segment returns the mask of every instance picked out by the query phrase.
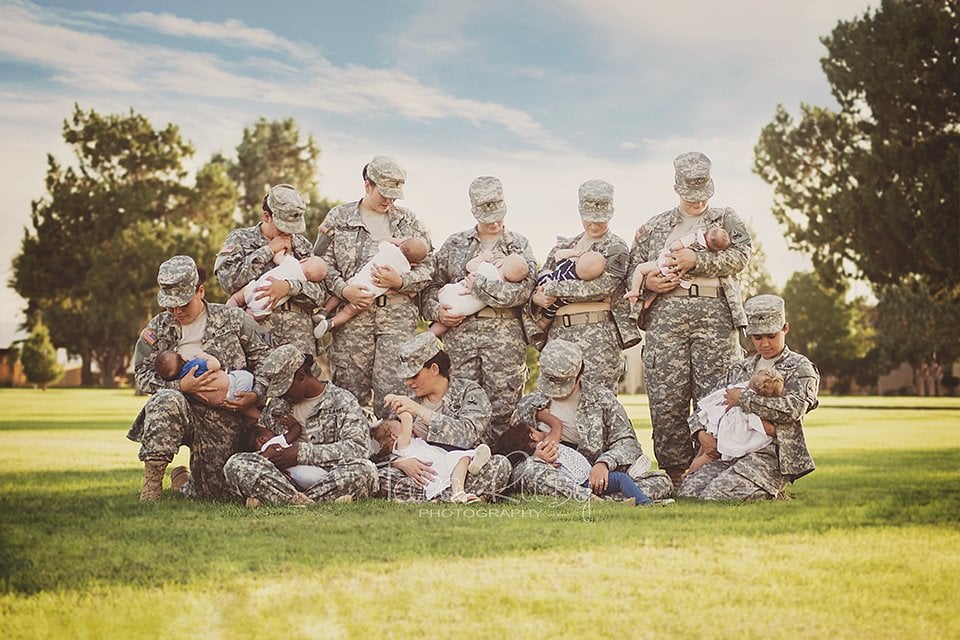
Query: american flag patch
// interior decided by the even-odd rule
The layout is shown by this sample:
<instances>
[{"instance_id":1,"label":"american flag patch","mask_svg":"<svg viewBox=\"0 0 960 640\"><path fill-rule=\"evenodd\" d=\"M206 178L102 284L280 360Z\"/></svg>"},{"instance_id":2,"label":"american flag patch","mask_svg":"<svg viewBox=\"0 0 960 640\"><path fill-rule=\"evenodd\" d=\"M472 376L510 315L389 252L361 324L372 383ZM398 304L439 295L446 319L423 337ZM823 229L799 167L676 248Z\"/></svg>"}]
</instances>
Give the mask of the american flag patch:
<instances>
[{"instance_id":1,"label":"american flag patch","mask_svg":"<svg viewBox=\"0 0 960 640\"><path fill-rule=\"evenodd\" d=\"M330 235L333 228L333 224L327 219L323 219L325 220L318 226L318 231L326 235Z\"/></svg>"},{"instance_id":2,"label":"american flag patch","mask_svg":"<svg viewBox=\"0 0 960 640\"><path fill-rule=\"evenodd\" d=\"M228 243L223 245L218 254L219 255L228 255L235 251L238 247L238 245L233 243Z\"/></svg>"},{"instance_id":3,"label":"american flag patch","mask_svg":"<svg viewBox=\"0 0 960 640\"><path fill-rule=\"evenodd\" d=\"M148 327L141 332L140 337L143 341L152 346L157 342L158 338L154 330Z\"/></svg>"}]
</instances>

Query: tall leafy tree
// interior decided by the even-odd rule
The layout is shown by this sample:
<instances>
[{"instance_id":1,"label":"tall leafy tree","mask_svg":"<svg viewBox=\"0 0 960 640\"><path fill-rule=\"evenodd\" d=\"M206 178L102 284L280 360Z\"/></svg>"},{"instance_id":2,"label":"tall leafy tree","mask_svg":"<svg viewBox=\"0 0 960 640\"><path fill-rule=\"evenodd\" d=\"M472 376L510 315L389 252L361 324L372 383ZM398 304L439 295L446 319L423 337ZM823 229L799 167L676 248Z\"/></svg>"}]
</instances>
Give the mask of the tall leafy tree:
<instances>
[{"instance_id":1,"label":"tall leafy tree","mask_svg":"<svg viewBox=\"0 0 960 640\"><path fill-rule=\"evenodd\" d=\"M293 118L275 121L260 118L253 127L245 129L241 143L236 147L237 159L230 169L230 175L241 188L242 193L239 202L241 220L244 225L252 226L261 220L262 200L270 186L282 183L292 184L303 194L308 204L305 217L307 226L306 235L310 238L315 237L317 228L334 203L320 197L318 186L318 162L321 150L311 134L303 141L299 127Z\"/></svg>"},{"instance_id":2,"label":"tall leafy tree","mask_svg":"<svg viewBox=\"0 0 960 640\"><path fill-rule=\"evenodd\" d=\"M848 389L851 381L863 366L863 360L872 345L871 335L863 320L860 309L860 301L846 301L844 291L824 286L815 272L799 272L793 274L784 287L783 295L786 305L790 327L787 341L791 348L808 356L818 367L824 376L833 376L841 389Z\"/></svg>"},{"instance_id":3,"label":"tall leafy tree","mask_svg":"<svg viewBox=\"0 0 960 640\"><path fill-rule=\"evenodd\" d=\"M797 248L812 252L817 271L827 283L838 284L848 275L862 277L879 286L908 280L926 287L939 300L955 300L960 293L960 226L956 221L960 200L960 17L954 0L883 0L879 9L839 24L822 40L829 54L820 61L840 110L802 104L797 122L779 105L772 121L763 129L755 151L754 170L775 189L774 215L786 226L788 237Z\"/></svg>"},{"instance_id":4,"label":"tall leafy tree","mask_svg":"<svg viewBox=\"0 0 960 640\"><path fill-rule=\"evenodd\" d=\"M744 301L752 296L765 293L773 293L776 289L767 267L767 256L753 228L747 223L748 230L751 236L753 249L749 263L738 276L742 296Z\"/></svg>"},{"instance_id":5,"label":"tall leafy tree","mask_svg":"<svg viewBox=\"0 0 960 640\"><path fill-rule=\"evenodd\" d=\"M227 224L234 208L235 187L231 192L225 167L212 164L199 171L196 189L187 188L183 161L194 152L173 123L156 130L144 116L134 113L103 116L92 110L86 113L76 106L71 117L63 123L63 138L73 149L76 165L63 167L52 155L48 155L47 195L32 203L31 228L25 229L20 253L14 258L12 285L28 302L28 312L42 311L55 343L82 357L88 373L90 360L97 362L103 386L113 386L116 372L126 369L138 330L154 312L157 265L175 253L188 253L209 264L222 237L215 224Z\"/></svg>"},{"instance_id":6,"label":"tall leafy tree","mask_svg":"<svg viewBox=\"0 0 960 640\"><path fill-rule=\"evenodd\" d=\"M42 321L38 319L33 326L30 336L24 342L20 356L24 373L28 381L39 386L45 391L50 383L54 383L63 376L63 368L58 364L56 349L51 341L49 331Z\"/></svg>"}]
</instances>

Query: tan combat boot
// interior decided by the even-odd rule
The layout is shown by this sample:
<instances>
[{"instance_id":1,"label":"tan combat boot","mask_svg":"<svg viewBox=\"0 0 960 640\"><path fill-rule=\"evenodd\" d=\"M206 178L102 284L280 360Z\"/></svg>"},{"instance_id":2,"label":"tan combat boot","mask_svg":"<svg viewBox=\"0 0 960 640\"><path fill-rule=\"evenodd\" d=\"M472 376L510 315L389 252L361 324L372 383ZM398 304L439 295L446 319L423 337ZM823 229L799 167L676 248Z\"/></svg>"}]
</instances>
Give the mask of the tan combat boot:
<instances>
[{"instance_id":1,"label":"tan combat boot","mask_svg":"<svg viewBox=\"0 0 960 640\"><path fill-rule=\"evenodd\" d=\"M189 481L191 479L191 475L186 466L177 466L172 469L170 474L172 487L174 490L179 492Z\"/></svg>"},{"instance_id":2,"label":"tan combat boot","mask_svg":"<svg viewBox=\"0 0 960 640\"><path fill-rule=\"evenodd\" d=\"M157 501L161 499L163 477L168 463L160 461L147 461L144 465L144 476L140 494L140 501Z\"/></svg>"}]
</instances>

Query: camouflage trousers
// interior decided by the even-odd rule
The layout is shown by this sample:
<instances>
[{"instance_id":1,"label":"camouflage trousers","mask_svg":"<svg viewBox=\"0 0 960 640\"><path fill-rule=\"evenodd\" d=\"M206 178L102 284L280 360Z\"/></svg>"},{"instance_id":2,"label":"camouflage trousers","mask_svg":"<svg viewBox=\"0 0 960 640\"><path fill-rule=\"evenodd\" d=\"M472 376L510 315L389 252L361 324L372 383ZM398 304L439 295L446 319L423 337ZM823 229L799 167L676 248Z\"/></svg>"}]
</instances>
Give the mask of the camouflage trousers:
<instances>
[{"instance_id":1,"label":"camouflage trousers","mask_svg":"<svg viewBox=\"0 0 960 640\"><path fill-rule=\"evenodd\" d=\"M452 328L444 335L444 349L451 359L451 368L454 375L477 382L484 390L492 406L492 415L489 427L484 435L484 442L492 447L509 426L513 413L522 394L527 375L526 358L526 347L519 320L509 319L469 317L461 326Z\"/></svg>"},{"instance_id":2,"label":"camouflage trousers","mask_svg":"<svg viewBox=\"0 0 960 640\"><path fill-rule=\"evenodd\" d=\"M377 418L383 418L386 414L383 404L384 396L391 393L406 395L404 381L397 373L400 367L398 354L400 346L415 335L418 316L416 309L410 301L380 307L372 306L332 332L332 340L328 349L334 384L351 392L362 406L371 407Z\"/></svg>"},{"instance_id":3,"label":"camouflage trousers","mask_svg":"<svg viewBox=\"0 0 960 640\"><path fill-rule=\"evenodd\" d=\"M128 436L141 443L139 457L141 461L160 461L170 463L182 444L190 448L190 463L191 479L182 491L187 495L203 498L218 498L226 496L228 492L223 473L224 462L236 451L239 434L246 426L240 414L188 401L180 391L164 389L154 394L147 402Z\"/></svg>"},{"instance_id":4,"label":"camouflage trousers","mask_svg":"<svg viewBox=\"0 0 960 640\"><path fill-rule=\"evenodd\" d=\"M287 344L292 344L296 346L303 352L315 356L323 354L322 348L318 348L318 342L313 334L314 325L311 315L290 309L277 309L258 322L267 335L267 341L273 348Z\"/></svg>"},{"instance_id":5,"label":"camouflage trousers","mask_svg":"<svg viewBox=\"0 0 960 640\"><path fill-rule=\"evenodd\" d=\"M490 502L496 502L502 497L510 479L511 465L504 456L494 455L477 474L467 474L464 486L465 491L485 498ZM386 463L378 469L379 481L379 490L376 496L392 500L419 502L426 502L426 497L423 488L401 471ZM438 497L442 501L449 501L451 497L451 490L448 486Z\"/></svg>"},{"instance_id":6,"label":"camouflage trousers","mask_svg":"<svg viewBox=\"0 0 960 640\"><path fill-rule=\"evenodd\" d=\"M593 494L590 488L575 484L572 478L538 458L528 457L514 467L510 485L525 496L546 496L570 500L582 501L589 500ZM638 487L654 501L670 497L673 492L672 482L665 474L653 472L635 481Z\"/></svg>"},{"instance_id":7,"label":"camouflage trousers","mask_svg":"<svg viewBox=\"0 0 960 640\"><path fill-rule=\"evenodd\" d=\"M616 393L619 380L623 373L624 361L621 351L614 322L607 321L564 327L561 316L556 316L548 332L547 343L558 338L578 344L583 352L584 378Z\"/></svg>"},{"instance_id":8,"label":"camouflage trousers","mask_svg":"<svg viewBox=\"0 0 960 640\"><path fill-rule=\"evenodd\" d=\"M743 501L774 498L781 494L786 484L786 478L780 473L777 453L775 444L770 444L759 451L748 454L735 460L727 461L718 460L707 463L684 479L678 491L678 496L719 501Z\"/></svg>"},{"instance_id":9,"label":"camouflage trousers","mask_svg":"<svg viewBox=\"0 0 960 640\"><path fill-rule=\"evenodd\" d=\"M725 298L709 298L659 297L651 308L642 354L645 380L653 429L654 454L661 469L688 469L696 451L688 423L692 404L716 388L729 365L740 358L740 348Z\"/></svg>"},{"instance_id":10,"label":"camouflage trousers","mask_svg":"<svg viewBox=\"0 0 960 640\"><path fill-rule=\"evenodd\" d=\"M256 498L266 504L288 504L297 493L301 492L318 502L331 501L342 496L351 495L355 500L372 496L377 491L377 476L375 464L363 459L327 468L328 474L317 484L308 489L301 491L285 474L266 458L255 452L242 452L234 455L227 460L224 470L226 481L231 491L242 498Z\"/></svg>"}]
</instances>

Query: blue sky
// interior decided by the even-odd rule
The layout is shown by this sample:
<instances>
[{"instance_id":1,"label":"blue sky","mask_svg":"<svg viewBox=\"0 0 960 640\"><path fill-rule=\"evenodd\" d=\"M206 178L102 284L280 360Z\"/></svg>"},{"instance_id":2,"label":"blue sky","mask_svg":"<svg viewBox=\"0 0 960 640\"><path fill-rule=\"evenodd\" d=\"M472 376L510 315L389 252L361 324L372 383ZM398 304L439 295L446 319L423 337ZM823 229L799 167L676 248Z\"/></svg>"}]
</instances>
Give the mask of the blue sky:
<instances>
[{"instance_id":1,"label":"blue sky","mask_svg":"<svg viewBox=\"0 0 960 640\"><path fill-rule=\"evenodd\" d=\"M826 53L819 40L840 21L857 17L876 4L864 0L592 1L366 2L0 2L0 180L7 233L0 236L0 273L6 283L34 199L42 197L47 152L68 163L71 156L60 140L61 123L75 104L106 114L137 110L159 128L172 121L198 150L190 166L201 166L215 151L232 155L244 129L258 119L294 117L321 145L321 194L346 201L360 194L359 169L374 154L395 156L409 171L405 203L430 227L435 245L472 224L466 186L477 175L496 175L504 181L510 227L528 237L541 261L557 236L578 233L577 186L586 179L603 178L616 185L614 231L627 238L649 217L674 205L672 158L685 151L701 150L713 159L717 191L712 204L731 206L757 230L775 280L782 285L794 270L808 268L804 258L789 251L770 213L771 190L750 171L753 145L779 102L796 114L801 102L834 106L818 61ZM24 304L10 289L0 289L0 347L12 340Z\"/></svg>"}]
</instances>

